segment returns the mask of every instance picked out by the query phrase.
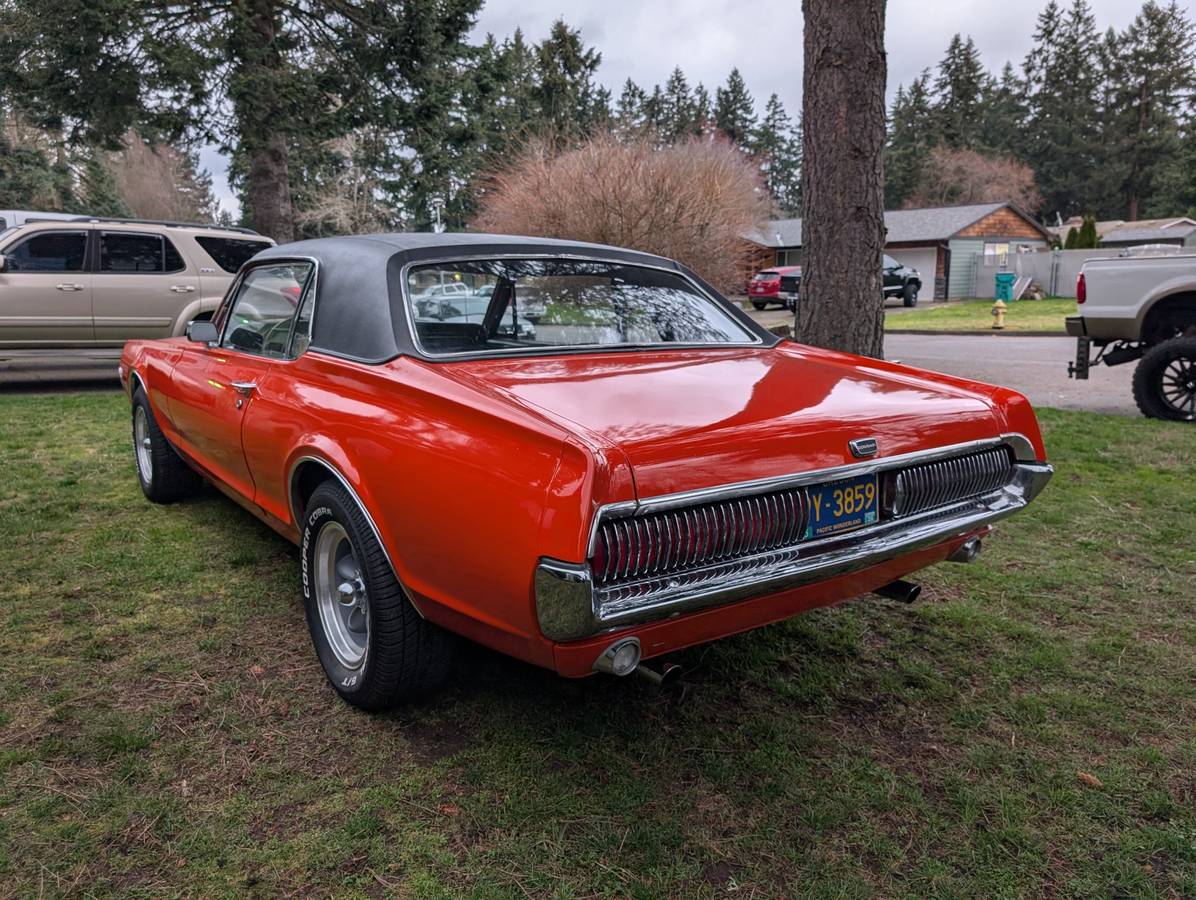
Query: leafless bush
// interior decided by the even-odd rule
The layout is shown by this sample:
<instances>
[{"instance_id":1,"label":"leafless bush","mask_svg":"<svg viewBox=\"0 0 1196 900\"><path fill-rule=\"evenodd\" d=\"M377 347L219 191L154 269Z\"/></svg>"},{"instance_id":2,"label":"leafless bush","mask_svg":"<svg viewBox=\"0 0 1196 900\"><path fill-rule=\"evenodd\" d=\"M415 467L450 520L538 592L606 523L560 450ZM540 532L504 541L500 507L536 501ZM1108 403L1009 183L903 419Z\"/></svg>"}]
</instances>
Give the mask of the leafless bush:
<instances>
[{"instance_id":1,"label":"leafless bush","mask_svg":"<svg viewBox=\"0 0 1196 900\"><path fill-rule=\"evenodd\" d=\"M470 226L479 231L573 239L632 248L677 259L720 288L730 289L740 284L750 246L741 238L768 218L773 208L755 167L744 154L722 139L699 138L660 149L649 136L621 141L610 135L600 135L577 147L556 153L549 141L532 141L510 165L483 178L479 211Z\"/></svg>"},{"instance_id":2,"label":"leafless bush","mask_svg":"<svg viewBox=\"0 0 1196 900\"><path fill-rule=\"evenodd\" d=\"M108 156L108 163L119 194L135 216L149 219L208 222L215 221L218 211L216 202L212 193L210 176L199 169L196 156L164 142L152 146L131 130L125 135L123 149Z\"/></svg>"},{"instance_id":3,"label":"leafless bush","mask_svg":"<svg viewBox=\"0 0 1196 900\"><path fill-rule=\"evenodd\" d=\"M952 149L940 146L932 150L913 193L905 203L906 208L926 207L1004 201L1010 201L1027 210L1038 210L1043 200L1036 186L1032 169L1010 157L989 156L965 149Z\"/></svg>"}]
</instances>

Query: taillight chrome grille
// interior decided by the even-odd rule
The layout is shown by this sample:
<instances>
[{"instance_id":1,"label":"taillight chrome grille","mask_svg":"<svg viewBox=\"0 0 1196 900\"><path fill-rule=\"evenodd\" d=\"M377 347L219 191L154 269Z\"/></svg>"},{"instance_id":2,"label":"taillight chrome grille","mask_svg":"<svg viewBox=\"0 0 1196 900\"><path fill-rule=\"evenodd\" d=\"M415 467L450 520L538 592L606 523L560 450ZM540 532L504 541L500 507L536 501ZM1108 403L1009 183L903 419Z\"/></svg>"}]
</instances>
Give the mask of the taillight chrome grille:
<instances>
[{"instance_id":1,"label":"taillight chrome grille","mask_svg":"<svg viewBox=\"0 0 1196 900\"><path fill-rule=\"evenodd\" d=\"M971 454L927 463L898 470L892 476L892 492L889 513L895 517L907 516L977 497L1005 486L1013 480L1015 472L1015 461L1010 448L1003 446Z\"/></svg>"},{"instance_id":2,"label":"taillight chrome grille","mask_svg":"<svg viewBox=\"0 0 1196 900\"><path fill-rule=\"evenodd\" d=\"M788 489L649 514L607 520L600 524L591 563L594 580L600 585L665 575L765 552L798 543L805 535L808 505L804 488Z\"/></svg>"}]
</instances>

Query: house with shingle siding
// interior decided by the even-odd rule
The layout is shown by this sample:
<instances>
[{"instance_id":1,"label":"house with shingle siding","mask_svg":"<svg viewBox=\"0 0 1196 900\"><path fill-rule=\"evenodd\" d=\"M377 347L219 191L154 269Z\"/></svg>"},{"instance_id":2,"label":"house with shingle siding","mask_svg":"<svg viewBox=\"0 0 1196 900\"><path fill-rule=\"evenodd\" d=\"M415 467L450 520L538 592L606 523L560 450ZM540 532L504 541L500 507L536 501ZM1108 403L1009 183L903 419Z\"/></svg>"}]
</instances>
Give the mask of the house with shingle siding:
<instances>
[{"instance_id":1,"label":"house with shingle siding","mask_svg":"<svg viewBox=\"0 0 1196 900\"><path fill-rule=\"evenodd\" d=\"M886 239L885 252L900 262L918 270L923 279L923 296L929 294L932 285L935 299L966 297L974 294L975 269L983 263L1002 262L1012 253L1048 249L1053 238L1049 231L1013 204L996 202L962 206L889 211L885 213ZM797 265L801 262L802 236L800 219L772 220L748 236L752 262L757 269L775 265Z\"/></svg>"}]
</instances>

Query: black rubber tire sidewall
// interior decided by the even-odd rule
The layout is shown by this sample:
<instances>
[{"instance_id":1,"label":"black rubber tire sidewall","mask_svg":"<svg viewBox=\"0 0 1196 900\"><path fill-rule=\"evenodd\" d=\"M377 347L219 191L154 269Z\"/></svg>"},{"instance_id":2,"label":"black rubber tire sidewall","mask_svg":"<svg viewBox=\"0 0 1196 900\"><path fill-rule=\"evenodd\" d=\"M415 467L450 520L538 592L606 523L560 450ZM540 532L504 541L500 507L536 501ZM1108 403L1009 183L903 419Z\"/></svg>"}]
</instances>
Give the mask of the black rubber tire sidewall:
<instances>
[{"instance_id":1,"label":"black rubber tire sidewall","mask_svg":"<svg viewBox=\"0 0 1196 900\"><path fill-rule=\"evenodd\" d=\"M360 564L362 548L350 516L336 497L317 492L305 513L301 544L301 575L305 612L312 640L325 673L333 687L351 703L355 696L365 691L370 673L375 633L371 626L363 664L358 669L349 669L338 660L329 643L320 616L313 583L315 543L322 526L331 520L341 525L347 534ZM362 565L362 573L368 596L372 597L373 585L367 567ZM370 609L371 625L374 612Z\"/></svg>"},{"instance_id":2,"label":"black rubber tire sidewall","mask_svg":"<svg viewBox=\"0 0 1196 900\"><path fill-rule=\"evenodd\" d=\"M903 290L903 302L905 306L911 308L916 306L918 301L918 288L911 284L907 284Z\"/></svg>"},{"instance_id":3,"label":"black rubber tire sidewall","mask_svg":"<svg viewBox=\"0 0 1196 900\"><path fill-rule=\"evenodd\" d=\"M200 477L176 452L160 429L144 390L139 385L133 392L130 420L130 434L133 440L134 462L139 484L146 498L155 503L172 503L192 495L198 490L202 482ZM143 473L137 455L135 424L138 408L144 409L150 441L150 453L152 468L151 478L147 481Z\"/></svg>"},{"instance_id":4,"label":"black rubber tire sidewall","mask_svg":"<svg viewBox=\"0 0 1196 900\"><path fill-rule=\"evenodd\" d=\"M1162 392L1162 376L1168 364L1178 358L1186 358L1196 364L1196 337L1177 337L1163 342L1148 349L1136 366L1133 376L1133 393L1135 401L1144 416L1172 421L1192 422L1194 420L1175 410L1164 398Z\"/></svg>"},{"instance_id":5,"label":"black rubber tire sidewall","mask_svg":"<svg viewBox=\"0 0 1196 900\"><path fill-rule=\"evenodd\" d=\"M752 307L758 311L761 311L765 310L767 306L767 302L756 301L752 301Z\"/></svg>"}]
</instances>

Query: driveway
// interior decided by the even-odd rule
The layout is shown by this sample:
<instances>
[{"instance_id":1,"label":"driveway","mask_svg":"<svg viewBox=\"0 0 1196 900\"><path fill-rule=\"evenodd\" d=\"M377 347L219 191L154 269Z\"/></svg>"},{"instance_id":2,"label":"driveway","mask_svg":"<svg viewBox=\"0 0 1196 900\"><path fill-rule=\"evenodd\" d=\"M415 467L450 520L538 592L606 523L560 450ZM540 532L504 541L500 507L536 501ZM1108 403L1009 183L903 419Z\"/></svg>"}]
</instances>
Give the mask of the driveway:
<instances>
[{"instance_id":1,"label":"driveway","mask_svg":"<svg viewBox=\"0 0 1196 900\"><path fill-rule=\"evenodd\" d=\"M116 372L117 360L115 356L110 359L93 359L0 361L0 393L31 393L70 392L120 389L120 384Z\"/></svg>"},{"instance_id":2,"label":"driveway","mask_svg":"<svg viewBox=\"0 0 1196 900\"><path fill-rule=\"evenodd\" d=\"M1092 368L1089 381L1076 381L1067 377L1067 362L1075 357L1075 339L1067 337L1019 337L1000 335L937 335L885 334L885 358L914 366L1010 387L1026 395L1034 405L1134 416L1140 415L1132 399L1131 382L1134 364L1112 367L1102 365Z\"/></svg>"}]
</instances>

